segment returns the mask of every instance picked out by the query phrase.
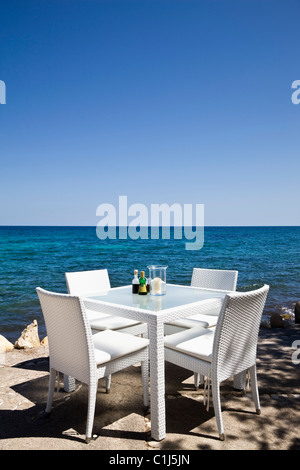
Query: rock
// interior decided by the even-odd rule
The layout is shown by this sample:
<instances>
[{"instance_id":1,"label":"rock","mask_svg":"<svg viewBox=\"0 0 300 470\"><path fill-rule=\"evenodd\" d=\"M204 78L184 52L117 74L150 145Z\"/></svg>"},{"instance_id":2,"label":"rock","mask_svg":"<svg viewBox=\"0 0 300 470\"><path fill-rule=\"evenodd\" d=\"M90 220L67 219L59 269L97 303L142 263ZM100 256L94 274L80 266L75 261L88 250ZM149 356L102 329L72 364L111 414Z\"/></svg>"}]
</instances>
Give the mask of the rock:
<instances>
[{"instance_id":1,"label":"rock","mask_svg":"<svg viewBox=\"0 0 300 470\"><path fill-rule=\"evenodd\" d=\"M296 301L295 310L295 323L300 323L300 301L298 301L297 303Z\"/></svg>"},{"instance_id":2,"label":"rock","mask_svg":"<svg viewBox=\"0 0 300 470\"><path fill-rule=\"evenodd\" d=\"M48 346L48 337L46 336L43 340L42 338L41 345L42 346Z\"/></svg>"},{"instance_id":3,"label":"rock","mask_svg":"<svg viewBox=\"0 0 300 470\"><path fill-rule=\"evenodd\" d=\"M14 349L14 345L7 340L4 336L0 335L0 354L8 352Z\"/></svg>"},{"instance_id":4,"label":"rock","mask_svg":"<svg viewBox=\"0 0 300 470\"><path fill-rule=\"evenodd\" d=\"M24 329L21 335L17 341L15 342L14 347L17 349L22 349L35 348L40 346L40 342L38 334L38 325L36 320L33 321L33 322Z\"/></svg>"},{"instance_id":5,"label":"rock","mask_svg":"<svg viewBox=\"0 0 300 470\"><path fill-rule=\"evenodd\" d=\"M283 319L279 313L274 313L271 315L270 322L271 328L283 328L285 327L285 323L284 323Z\"/></svg>"}]
</instances>

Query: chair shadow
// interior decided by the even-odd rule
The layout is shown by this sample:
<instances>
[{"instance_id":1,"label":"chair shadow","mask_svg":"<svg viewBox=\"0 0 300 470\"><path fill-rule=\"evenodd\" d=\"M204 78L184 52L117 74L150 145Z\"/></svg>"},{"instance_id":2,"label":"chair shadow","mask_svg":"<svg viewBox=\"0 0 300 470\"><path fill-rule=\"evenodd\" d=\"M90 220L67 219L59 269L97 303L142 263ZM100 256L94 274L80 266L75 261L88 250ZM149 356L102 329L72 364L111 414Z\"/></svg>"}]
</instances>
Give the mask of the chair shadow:
<instances>
[{"instance_id":1,"label":"chair shadow","mask_svg":"<svg viewBox=\"0 0 300 470\"><path fill-rule=\"evenodd\" d=\"M59 438L84 443L85 439L88 397L88 386L77 381L75 391L68 393L63 390L63 379L59 391L55 391L53 401L53 409L49 415L45 411L48 391L49 375L49 358L40 358L16 364L11 368L27 370L33 370L48 373L44 376L22 382L10 387L10 395L16 394L16 401L29 401L33 404L25 409L18 409L10 404L14 409L0 409L0 439L33 438ZM140 383L140 398L138 392L127 397L125 392L121 406L118 388L124 377L125 370L113 375L111 394L105 393L105 380L101 379L99 383L94 424L94 433L100 436L140 440L146 440L148 431L142 432L128 430L106 429L106 426L126 417L132 413L139 414L144 417L142 394L142 387ZM127 373L129 373L128 382L132 383L131 379L140 381L140 371L130 367Z\"/></svg>"},{"instance_id":2,"label":"chair shadow","mask_svg":"<svg viewBox=\"0 0 300 470\"><path fill-rule=\"evenodd\" d=\"M45 372L44 376L12 385L10 391L30 401L33 404L25 409L0 409L0 439L10 439L25 437L38 437L64 439L83 443L84 438L87 413L87 387L80 383L75 392L69 394L61 390L55 394L53 410L49 418L45 413L48 388L48 379L49 361L46 356L16 364L12 367L17 373L17 369ZM166 363L166 416L167 434L187 435L207 438L212 442L218 440L218 436L213 409L207 412L201 398L202 390L195 392L191 372L179 367ZM140 369L130 368L113 375L111 394L105 394L104 380L99 382L95 419L94 432L99 436L115 439L132 439L142 441L150 440L147 430L141 432L115 425L109 426L119 420L126 418L134 413L144 417L141 388ZM259 386L261 398L265 398L267 405L272 405L268 399L272 393L299 393L299 370L290 361L291 351L288 347L294 339L286 335L281 336L276 342L260 342L258 352L258 364ZM276 416L277 432L287 436L289 425L289 403L274 401L275 414L269 417L264 415L264 424L274 430L272 422ZM244 408L239 400L235 400L236 406L230 401L222 400L222 411L233 413L240 422L245 417L251 415L252 411ZM229 393L229 398L238 397L240 392L233 392L232 382L227 381L222 384L221 394ZM168 446L179 449L180 443L168 442ZM263 440L256 445L268 447L268 442ZM70 429L76 429L75 433L65 433ZM299 338L299 328L294 335ZM293 447L299 449L299 444L295 443ZM269 331L262 333L268 338ZM236 434L230 437L236 439ZM165 448L162 442L161 449ZM282 366L278 367L279 362Z\"/></svg>"},{"instance_id":3,"label":"chair shadow","mask_svg":"<svg viewBox=\"0 0 300 470\"><path fill-rule=\"evenodd\" d=\"M33 370L41 372L48 372L49 370L49 357L38 357L40 358L36 358L21 362L13 365L12 368L22 369L27 370Z\"/></svg>"},{"instance_id":4,"label":"chair shadow","mask_svg":"<svg viewBox=\"0 0 300 470\"><path fill-rule=\"evenodd\" d=\"M219 441L219 437L215 420L215 415L213 407L212 396L210 399L211 404L209 410L206 409L203 399L203 386L202 384L196 392L193 380L193 375L188 371L173 364L166 364L166 389L167 393L166 398L167 433L203 437L213 441ZM244 391L238 391L233 388L233 378L221 383L220 389L222 405L222 412L226 411L242 415L256 414L255 409L252 412L239 406L235 407L229 406L225 397L230 398L237 398L237 404L239 398L244 395ZM200 427L209 422L212 419L212 424L206 427L207 432L203 432Z\"/></svg>"}]
</instances>

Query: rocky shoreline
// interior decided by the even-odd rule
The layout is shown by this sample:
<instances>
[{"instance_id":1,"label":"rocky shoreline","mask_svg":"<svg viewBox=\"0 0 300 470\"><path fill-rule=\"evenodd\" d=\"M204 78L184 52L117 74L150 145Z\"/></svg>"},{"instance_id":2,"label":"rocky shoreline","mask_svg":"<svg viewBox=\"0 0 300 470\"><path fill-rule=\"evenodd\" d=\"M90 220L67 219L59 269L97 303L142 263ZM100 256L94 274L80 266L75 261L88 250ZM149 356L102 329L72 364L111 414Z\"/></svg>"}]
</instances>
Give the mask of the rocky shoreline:
<instances>
[{"instance_id":1,"label":"rocky shoreline","mask_svg":"<svg viewBox=\"0 0 300 470\"><path fill-rule=\"evenodd\" d=\"M25 329L21 333L21 334L14 344L9 341L2 335L0 335L0 354L2 354L13 350L14 349L30 349L37 348L41 346L48 346L48 340L47 336L40 341L38 330L38 324L35 319L31 324L27 325Z\"/></svg>"},{"instance_id":2,"label":"rocky shoreline","mask_svg":"<svg viewBox=\"0 0 300 470\"><path fill-rule=\"evenodd\" d=\"M47 335L40 341L38 330L38 325L37 320L33 320L33 322L27 326L21 333L21 334L14 344L9 341L2 335L0 335L0 354L6 353L14 349L30 349L48 345L48 340ZM294 315L291 315L276 313L269 315L268 319L263 318L261 322L261 328L284 328L293 324L300 324L300 301L295 304Z\"/></svg>"}]
</instances>

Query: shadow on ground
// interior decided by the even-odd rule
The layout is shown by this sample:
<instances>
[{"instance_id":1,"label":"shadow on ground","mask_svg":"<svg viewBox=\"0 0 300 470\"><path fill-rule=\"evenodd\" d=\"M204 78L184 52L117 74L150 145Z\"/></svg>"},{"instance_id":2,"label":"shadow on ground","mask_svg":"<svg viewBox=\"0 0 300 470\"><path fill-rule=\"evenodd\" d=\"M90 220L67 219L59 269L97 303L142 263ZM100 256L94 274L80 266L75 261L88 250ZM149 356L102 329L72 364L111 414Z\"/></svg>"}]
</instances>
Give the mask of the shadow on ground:
<instances>
[{"instance_id":1,"label":"shadow on ground","mask_svg":"<svg viewBox=\"0 0 300 470\"><path fill-rule=\"evenodd\" d=\"M226 437L224 442L219 441L213 407L207 412L203 404L203 390L195 391L193 385L193 376L190 372L170 364L166 363L166 391L167 437L159 443L150 438L150 415L144 415L140 367L133 367L113 375L111 394L105 394L104 380L99 381L94 430L99 437L88 446L84 442L87 407L87 386L78 382L75 392L67 393L61 388L55 394L52 413L49 418L44 412L47 398L49 361L48 356L31 358L29 353L17 355L28 359L0 368L1 385L0 392L0 449L44 448L104 450L108 449L165 450L276 450L300 450L300 443L298 433L300 413L300 366L292 363L292 342L300 339L298 327L281 330L260 330L257 367L262 414L256 415L250 391L245 393L234 391L231 379L221 385L222 413Z\"/></svg>"}]
</instances>

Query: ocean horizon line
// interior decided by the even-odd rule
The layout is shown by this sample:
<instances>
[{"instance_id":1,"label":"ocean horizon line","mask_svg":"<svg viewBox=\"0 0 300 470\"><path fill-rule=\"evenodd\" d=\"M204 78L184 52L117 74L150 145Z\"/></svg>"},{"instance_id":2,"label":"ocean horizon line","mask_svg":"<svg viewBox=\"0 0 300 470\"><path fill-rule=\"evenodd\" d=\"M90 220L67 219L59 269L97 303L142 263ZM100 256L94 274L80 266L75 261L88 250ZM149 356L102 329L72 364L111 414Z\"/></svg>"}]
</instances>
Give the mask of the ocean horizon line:
<instances>
[{"instance_id":1,"label":"ocean horizon line","mask_svg":"<svg viewBox=\"0 0 300 470\"><path fill-rule=\"evenodd\" d=\"M119 239L122 229L115 229L115 237L101 240L97 237L97 226L91 225L0 225L0 255L1 259L0 286L0 332L9 340L16 340L25 325L36 319L39 325L39 331L44 330L44 324L35 289L38 284L54 292L66 292L65 272L101 269L107 268L112 287L131 283L134 269L141 269L153 264L168 265L168 283L190 285L193 267L201 267L211 269L234 269L238 271L238 290L243 291L253 290L264 284L271 286L265 310L266 316L273 312L292 314L296 302L300 300L299 279L298 267L300 263L300 226L205 226L202 235L205 241L202 248L198 250L185 250L184 243L191 238L191 229L179 228L179 235L174 228L167 228L167 235L161 227L156 229L155 238L151 236L151 227L139 238L131 238L128 230L129 235ZM194 234L195 238L199 230L195 229Z\"/></svg>"},{"instance_id":2,"label":"ocean horizon line","mask_svg":"<svg viewBox=\"0 0 300 470\"><path fill-rule=\"evenodd\" d=\"M26 225L18 224L8 225L0 224L0 228L20 227L24 228L26 227L30 228L34 227L39 228L39 227L48 228L97 228L97 225L45 225L38 224ZM258 227L265 228L278 228L282 227L283 228L288 227L286 228L300 227L300 225L205 225L200 227L202 228L260 228ZM139 226L136 227L147 228L151 228L151 227L155 228L159 227L160 228L179 228L190 227L195 228L200 226L193 225L191 226L178 225L180 226L168 225L151 225ZM108 227L114 227L118 228L123 227L129 228L131 226L124 226L114 225Z\"/></svg>"}]
</instances>

